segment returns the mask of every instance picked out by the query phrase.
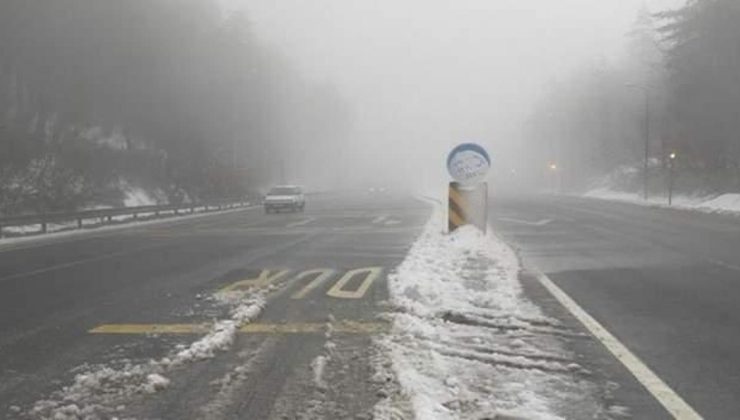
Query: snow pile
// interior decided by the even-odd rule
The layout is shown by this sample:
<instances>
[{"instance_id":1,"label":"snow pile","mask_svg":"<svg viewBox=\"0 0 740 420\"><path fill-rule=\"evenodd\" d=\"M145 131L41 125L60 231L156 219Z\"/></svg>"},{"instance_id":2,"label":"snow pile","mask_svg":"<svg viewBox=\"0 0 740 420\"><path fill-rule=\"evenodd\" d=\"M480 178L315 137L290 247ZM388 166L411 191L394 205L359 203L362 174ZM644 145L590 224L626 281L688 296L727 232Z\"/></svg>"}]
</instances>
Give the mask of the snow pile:
<instances>
[{"instance_id":1,"label":"snow pile","mask_svg":"<svg viewBox=\"0 0 740 420\"><path fill-rule=\"evenodd\" d=\"M643 196L643 185L642 170L640 165L625 165L617 168L612 172L594 180L591 184L590 188L583 196L589 198L626 202L653 207L668 207L668 178L663 179L662 184L656 184L655 174L651 174L651 185L647 201ZM696 176L689 174L683 174L683 179L677 180L686 190L673 193L671 207L687 210L692 210L710 213L740 214L740 193L711 194L707 191L716 191L718 187L713 188ZM657 159L652 158L649 162L651 170L660 171L662 163ZM667 175L662 170L662 176ZM685 191L694 191L689 194Z\"/></svg>"},{"instance_id":2,"label":"snow pile","mask_svg":"<svg viewBox=\"0 0 740 420\"><path fill-rule=\"evenodd\" d=\"M390 370L394 373L405 395L409 397L416 418L425 420L498 418L502 416L543 419L560 419L553 408L553 399L562 402L561 394L573 393L574 376L584 370L571 360L555 337L566 331L557 321L543 316L538 308L524 298L518 278L520 267L514 252L494 236L482 234L473 227L464 227L449 235L443 233L445 220L443 212L438 209L404 261L389 278L393 325L391 333L378 339L378 343L391 360ZM388 397L377 404L376 413L380 419L395 411ZM584 396L574 395L575 400Z\"/></svg>"},{"instance_id":3,"label":"snow pile","mask_svg":"<svg viewBox=\"0 0 740 420\"><path fill-rule=\"evenodd\" d=\"M173 359L162 359L168 361L170 365L176 366L194 361L212 358L217 351L222 351L227 349L232 345L238 331L241 326L252 321L261 313L265 305L265 300L263 294L259 294L243 301L233 309L231 315L230 319L216 322L213 326L208 334L188 347L179 351Z\"/></svg>"},{"instance_id":4,"label":"snow pile","mask_svg":"<svg viewBox=\"0 0 740 420\"><path fill-rule=\"evenodd\" d=\"M140 188L128 186L124 192L125 196L123 201L125 206L129 207L151 205L157 204L157 200L151 196L148 192Z\"/></svg>"},{"instance_id":5,"label":"snow pile","mask_svg":"<svg viewBox=\"0 0 740 420\"><path fill-rule=\"evenodd\" d=\"M687 210L692 210L711 213L740 214L740 194L732 193L710 196L697 196L675 195L672 200L672 208L677 208ZM651 194L646 202L641 193L635 193L616 191L606 188L600 188L591 190L584 194L584 197L615 201L627 202L640 205L655 207L668 207L668 198L664 195Z\"/></svg>"},{"instance_id":6,"label":"snow pile","mask_svg":"<svg viewBox=\"0 0 740 420\"><path fill-rule=\"evenodd\" d=\"M164 365L157 361L134 365L127 361L120 367L114 368L105 366L95 367L82 367L85 371L76 375L72 384L53 394L49 399L37 401L29 413L29 417L35 419L74 420L92 418L105 418L116 414L125 408L121 403L129 396L139 394L151 394L167 387L170 383L162 374L165 370Z\"/></svg>"},{"instance_id":7,"label":"snow pile","mask_svg":"<svg viewBox=\"0 0 740 420\"><path fill-rule=\"evenodd\" d=\"M10 233L14 235L18 235L35 234L41 232L41 225L23 225L21 226L13 226L3 227L3 233L5 234Z\"/></svg>"},{"instance_id":8,"label":"snow pile","mask_svg":"<svg viewBox=\"0 0 740 420\"><path fill-rule=\"evenodd\" d=\"M324 371L326 367L328 359L327 355L321 354L315 358L311 363L311 367L313 372L314 378L314 382L315 386L321 389L326 389L327 386L324 380Z\"/></svg>"},{"instance_id":9,"label":"snow pile","mask_svg":"<svg viewBox=\"0 0 740 420\"><path fill-rule=\"evenodd\" d=\"M125 179L119 179L119 188L123 195L123 204L127 207L153 205L155 205L161 202L167 202L166 198L161 190L154 188L148 190L132 183Z\"/></svg>"},{"instance_id":10,"label":"snow pile","mask_svg":"<svg viewBox=\"0 0 740 420\"><path fill-rule=\"evenodd\" d=\"M314 358L311 363L310 366L313 373L313 382L315 387L319 390L324 391L328 389L328 385L324 377L324 374L328 363L332 361L336 348L336 344L332 339L334 332L333 324L337 321L332 314L329 314L328 321L326 324L326 330L324 334L326 341L323 347L323 352Z\"/></svg>"},{"instance_id":11,"label":"snow pile","mask_svg":"<svg viewBox=\"0 0 740 420\"><path fill-rule=\"evenodd\" d=\"M38 234L42 233L42 228L41 224L34 224L30 225L12 226L3 227L3 234L21 235ZM69 231L69 230L77 228L77 221L68 221L70 222L48 223L47 228L47 234ZM7 242L9 239L3 238L3 243Z\"/></svg>"},{"instance_id":12,"label":"snow pile","mask_svg":"<svg viewBox=\"0 0 740 420\"><path fill-rule=\"evenodd\" d=\"M153 373L146 376L146 382L143 387L143 391L147 393L152 394L168 387L170 383L170 380L161 375L156 373Z\"/></svg>"},{"instance_id":13,"label":"snow pile","mask_svg":"<svg viewBox=\"0 0 740 420\"><path fill-rule=\"evenodd\" d=\"M740 213L740 194L734 193L732 194L724 194L708 199L697 204L694 208L705 211L717 212Z\"/></svg>"},{"instance_id":14,"label":"snow pile","mask_svg":"<svg viewBox=\"0 0 740 420\"><path fill-rule=\"evenodd\" d=\"M150 360L144 363L134 364L127 360L120 362L118 366L84 366L78 369L84 371L75 376L73 383L52 394L50 398L36 402L28 414L33 419L75 420L105 418L112 418L125 409L125 402L135 395L153 394L167 388L171 382L164 375L191 362L213 358L217 352L227 350L232 344L240 327L258 317L265 305L264 291L246 297L241 293L241 298L232 310L230 319L216 321L207 334L189 345L173 350L169 355L157 360Z\"/></svg>"}]
</instances>

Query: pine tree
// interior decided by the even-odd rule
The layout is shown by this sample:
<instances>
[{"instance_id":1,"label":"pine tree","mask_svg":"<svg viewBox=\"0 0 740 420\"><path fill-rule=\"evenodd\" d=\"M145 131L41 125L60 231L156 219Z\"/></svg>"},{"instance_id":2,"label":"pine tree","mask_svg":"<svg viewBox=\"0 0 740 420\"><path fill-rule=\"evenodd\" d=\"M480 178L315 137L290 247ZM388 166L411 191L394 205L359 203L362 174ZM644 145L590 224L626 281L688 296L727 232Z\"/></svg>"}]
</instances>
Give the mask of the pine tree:
<instances>
[{"instance_id":1,"label":"pine tree","mask_svg":"<svg viewBox=\"0 0 740 420\"><path fill-rule=\"evenodd\" d=\"M674 120L679 127L679 134L693 156L702 164L718 170L740 167L740 24L740 4L735 0L691 0L680 9L659 14L664 23L660 30L667 45L667 62L670 73L671 109Z\"/></svg>"}]
</instances>

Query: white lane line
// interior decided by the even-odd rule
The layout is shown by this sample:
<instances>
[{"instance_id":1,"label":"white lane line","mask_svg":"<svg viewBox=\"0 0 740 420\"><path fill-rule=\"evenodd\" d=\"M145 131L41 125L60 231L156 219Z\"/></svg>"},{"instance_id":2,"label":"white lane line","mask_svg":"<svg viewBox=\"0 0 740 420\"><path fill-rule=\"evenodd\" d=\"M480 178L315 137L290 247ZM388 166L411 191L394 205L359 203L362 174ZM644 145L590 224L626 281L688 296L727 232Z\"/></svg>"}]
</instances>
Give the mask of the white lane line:
<instances>
[{"instance_id":1,"label":"white lane line","mask_svg":"<svg viewBox=\"0 0 740 420\"><path fill-rule=\"evenodd\" d=\"M45 273L77 266L92 262L100 261L151 249L164 246L159 242L158 244L113 252L93 257L76 260L70 262L62 263L30 271L12 274L0 278L0 282L20 278L32 276Z\"/></svg>"},{"instance_id":2,"label":"white lane line","mask_svg":"<svg viewBox=\"0 0 740 420\"><path fill-rule=\"evenodd\" d=\"M525 225L532 226L543 226L548 224L552 222L552 219L544 219L534 222L512 218L500 217L497 219L501 221L507 222Z\"/></svg>"},{"instance_id":3,"label":"white lane line","mask_svg":"<svg viewBox=\"0 0 740 420\"><path fill-rule=\"evenodd\" d=\"M381 215L372 220L371 224L379 224L383 223L388 216L386 215Z\"/></svg>"},{"instance_id":4,"label":"white lane line","mask_svg":"<svg viewBox=\"0 0 740 420\"><path fill-rule=\"evenodd\" d=\"M574 316L612 353L661 404L675 419L684 420L703 419L700 415L646 365L612 334L590 315L543 273L535 271L535 275L542 285Z\"/></svg>"},{"instance_id":5,"label":"white lane line","mask_svg":"<svg viewBox=\"0 0 740 420\"><path fill-rule=\"evenodd\" d=\"M308 218L295 222L287 224L286 227L290 228L295 227L302 226L312 222L316 220L316 218L314 217L308 217Z\"/></svg>"}]
</instances>

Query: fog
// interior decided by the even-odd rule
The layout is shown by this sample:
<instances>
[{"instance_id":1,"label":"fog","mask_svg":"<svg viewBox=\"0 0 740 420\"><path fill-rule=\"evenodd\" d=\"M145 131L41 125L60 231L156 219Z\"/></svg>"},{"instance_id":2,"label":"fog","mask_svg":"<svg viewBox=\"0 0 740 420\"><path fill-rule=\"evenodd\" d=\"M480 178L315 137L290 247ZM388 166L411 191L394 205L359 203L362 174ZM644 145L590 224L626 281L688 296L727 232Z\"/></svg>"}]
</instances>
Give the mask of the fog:
<instances>
[{"instance_id":1,"label":"fog","mask_svg":"<svg viewBox=\"0 0 740 420\"><path fill-rule=\"evenodd\" d=\"M490 180L496 189L583 192L599 185L631 192L642 187L662 192L668 180L686 193L740 191L740 90L736 75L740 74L740 6L734 0L498 0L423 1L419 0L129 0L121 3L92 0L10 0L0 3L0 204L0 213L73 209L130 203L188 202L257 195L276 183L297 183L313 190L380 187L421 191L445 188L445 155L455 144L474 141L486 147L494 160Z\"/></svg>"},{"instance_id":2,"label":"fog","mask_svg":"<svg viewBox=\"0 0 740 420\"><path fill-rule=\"evenodd\" d=\"M352 134L347 140L351 146L350 174L337 175L345 179L396 186L411 183L418 187L432 187L445 181L444 156L455 143L474 140L487 147L494 159L495 181L522 167L530 155L522 140L524 123L544 91L580 67L594 62L619 60L623 53L627 35L644 0L597 1L587 0L519 0L503 1L481 0L444 1L400 0L358 1L322 0L229 0L227 8L247 10L257 36L281 49L309 78L336 85L351 106L353 118ZM651 1L646 4L655 11L678 3L673 1Z\"/></svg>"}]
</instances>

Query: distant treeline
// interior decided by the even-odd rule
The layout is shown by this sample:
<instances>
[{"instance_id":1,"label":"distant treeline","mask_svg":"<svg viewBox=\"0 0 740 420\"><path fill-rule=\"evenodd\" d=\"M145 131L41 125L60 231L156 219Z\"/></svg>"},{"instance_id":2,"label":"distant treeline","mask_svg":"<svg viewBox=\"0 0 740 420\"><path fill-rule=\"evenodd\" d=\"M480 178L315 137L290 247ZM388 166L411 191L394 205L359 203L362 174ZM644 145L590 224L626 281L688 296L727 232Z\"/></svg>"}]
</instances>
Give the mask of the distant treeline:
<instances>
[{"instance_id":1,"label":"distant treeline","mask_svg":"<svg viewBox=\"0 0 740 420\"><path fill-rule=\"evenodd\" d=\"M0 4L0 213L69 209L120 202L125 189L133 185L158 195L162 201L194 200L242 195L251 187L277 180L293 157L303 152L307 143L319 148L340 145L348 126L348 113L341 97L330 87L313 85L304 81L283 57L257 42L244 13L224 16L215 1L191 0L3 0Z\"/></svg>"},{"instance_id":2,"label":"distant treeline","mask_svg":"<svg viewBox=\"0 0 740 420\"><path fill-rule=\"evenodd\" d=\"M740 191L740 3L736 0L689 0L683 7L672 11L653 12L643 9L629 34L626 57L616 63L601 59L567 79L553 83L526 125L526 138L534 157L533 162L545 177L554 177L548 163L556 161L561 181L570 187L584 187L590 179L624 165L639 167L643 162L646 128L648 132L651 177L660 178L666 173L671 152L676 154L675 169L684 176L692 175L691 188L717 191ZM650 124L645 127L645 114Z\"/></svg>"}]
</instances>

